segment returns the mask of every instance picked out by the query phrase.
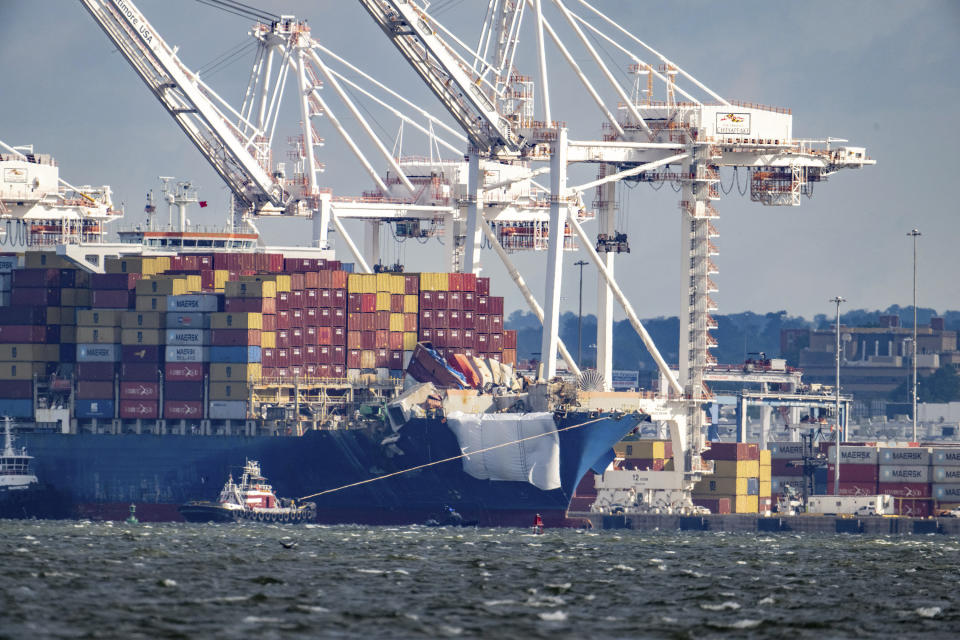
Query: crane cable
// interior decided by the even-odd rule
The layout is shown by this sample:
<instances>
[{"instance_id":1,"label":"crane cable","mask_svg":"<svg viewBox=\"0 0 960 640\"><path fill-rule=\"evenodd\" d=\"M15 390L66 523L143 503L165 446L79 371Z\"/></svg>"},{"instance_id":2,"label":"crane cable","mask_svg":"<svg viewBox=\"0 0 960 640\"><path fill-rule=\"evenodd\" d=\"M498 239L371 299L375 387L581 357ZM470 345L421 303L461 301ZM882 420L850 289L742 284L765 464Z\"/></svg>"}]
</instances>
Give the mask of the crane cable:
<instances>
[{"instance_id":1,"label":"crane cable","mask_svg":"<svg viewBox=\"0 0 960 640\"><path fill-rule=\"evenodd\" d=\"M484 448L439 460L426 463L405 469L326 490L301 497L296 500L301 501L323 495L374 482L421 469L468 457L500 448L578 428L607 419L611 416L605 416L578 424L531 436ZM621 414L622 417L629 414Z\"/></svg>"}]
</instances>

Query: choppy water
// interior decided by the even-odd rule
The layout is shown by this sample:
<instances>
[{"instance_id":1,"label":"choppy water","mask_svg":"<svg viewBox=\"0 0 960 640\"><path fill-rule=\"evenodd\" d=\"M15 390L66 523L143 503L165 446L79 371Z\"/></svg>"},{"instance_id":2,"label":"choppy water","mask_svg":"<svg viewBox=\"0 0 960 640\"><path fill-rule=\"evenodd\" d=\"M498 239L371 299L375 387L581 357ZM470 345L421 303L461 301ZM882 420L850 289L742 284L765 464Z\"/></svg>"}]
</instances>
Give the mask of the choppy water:
<instances>
[{"instance_id":1,"label":"choppy water","mask_svg":"<svg viewBox=\"0 0 960 640\"><path fill-rule=\"evenodd\" d=\"M549 531L540 537L509 529L456 529L182 524L142 525L78 522L0 521L0 638L150 637L232 638L343 637L384 638L428 637L671 638L752 637L955 636L960 618L960 541L942 536L880 537L621 532Z\"/></svg>"}]
</instances>

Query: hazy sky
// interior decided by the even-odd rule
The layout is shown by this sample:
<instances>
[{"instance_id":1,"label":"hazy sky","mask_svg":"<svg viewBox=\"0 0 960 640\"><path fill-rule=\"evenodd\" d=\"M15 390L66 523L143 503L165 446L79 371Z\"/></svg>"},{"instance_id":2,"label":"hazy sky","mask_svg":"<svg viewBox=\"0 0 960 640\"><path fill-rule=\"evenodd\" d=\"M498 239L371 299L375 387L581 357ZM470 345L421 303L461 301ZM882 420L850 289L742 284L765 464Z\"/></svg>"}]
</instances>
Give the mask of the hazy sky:
<instances>
[{"instance_id":1,"label":"hazy sky","mask_svg":"<svg viewBox=\"0 0 960 640\"><path fill-rule=\"evenodd\" d=\"M848 308L879 308L912 303L911 228L920 228L920 304L941 310L960 308L960 207L951 195L958 183L956 156L960 141L955 119L960 97L960 2L674 2L656 3L597 0L597 5L724 97L792 108L795 138L841 137L866 148L878 165L833 176L798 207L763 207L734 192L714 204L720 213L717 257L720 313L781 310L809 317L834 310L828 299L839 294L849 299ZM75 184L110 184L132 223L140 219L147 189L159 190L158 175L191 179L211 206L191 213L194 223L223 221L229 197L222 183L78 3L61 0L0 0L0 139L10 144L29 144L57 158L63 178ZM680 304L678 195L666 186L658 192L643 184L622 197L632 253L617 262L622 285L641 317L677 314ZM358 4L344 0L280 2L251 0L248 4L307 18L317 39L439 115L442 109ZM190 0L139 0L137 4L167 41L180 47L180 57L196 70L244 41L249 22ZM551 52L553 117L567 121L573 138L598 137L602 117L570 80L555 49ZM331 128L318 127L326 138L324 183L340 195L355 195L373 184L345 151ZM468 42L476 41L478 0L434 1L439 17ZM204 78L223 96L239 107L252 56ZM442 248L437 244L396 246L385 244L387 257L402 256L411 270L438 269ZM507 311L525 306L492 252L483 253L484 273L493 276L496 290L508 296ZM285 220L263 225L268 241L290 244L309 233L308 222ZM520 255L517 260L541 301L544 253ZM576 261L585 254L567 253L563 309L577 310ZM595 269L585 268L584 312L594 312ZM288 110L277 136L283 141L299 119L288 96ZM397 123L373 116L379 130L394 135ZM585 53L578 52L579 62L593 74ZM409 142L404 151L424 153Z\"/></svg>"}]
</instances>

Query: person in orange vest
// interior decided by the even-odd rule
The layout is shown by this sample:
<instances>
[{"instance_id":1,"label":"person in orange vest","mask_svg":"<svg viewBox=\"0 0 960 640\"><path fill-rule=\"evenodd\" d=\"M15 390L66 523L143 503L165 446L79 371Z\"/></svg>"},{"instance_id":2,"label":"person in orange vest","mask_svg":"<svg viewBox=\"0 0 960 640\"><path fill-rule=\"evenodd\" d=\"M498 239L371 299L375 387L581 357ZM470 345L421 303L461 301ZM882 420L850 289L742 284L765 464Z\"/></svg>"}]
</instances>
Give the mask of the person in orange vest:
<instances>
[{"instance_id":1,"label":"person in orange vest","mask_svg":"<svg viewBox=\"0 0 960 640\"><path fill-rule=\"evenodd\" d=\"M534 533L542 533L544 528L543 521L541 516L538 512L535 517L534 526Z\"/></svg>"}]
</instances>

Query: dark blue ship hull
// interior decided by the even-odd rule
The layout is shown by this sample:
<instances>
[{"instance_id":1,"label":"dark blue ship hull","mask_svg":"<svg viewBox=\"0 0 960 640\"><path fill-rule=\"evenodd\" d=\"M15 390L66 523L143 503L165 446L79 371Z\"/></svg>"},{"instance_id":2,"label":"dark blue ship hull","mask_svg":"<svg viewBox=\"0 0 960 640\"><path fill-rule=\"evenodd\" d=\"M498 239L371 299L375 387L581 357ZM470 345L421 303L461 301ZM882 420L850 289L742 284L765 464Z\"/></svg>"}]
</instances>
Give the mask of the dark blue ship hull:
<instances>
[{"instance_id":1,"label":"dark blue ship hull","mask_svg":"<svg viewBox=\"0 0 960 640\"><path fill-rule=\"evenodd\" d=\"M257 459L278 494L291 497L307 497L317 505L317 521L323 523L406 524L425 522L449 505L467 518L489 526L529 526L534 513L542 513L552 527L564 523L566 508L577 484L591 466L605 465L613 444L638 424L639 416L597 417L583 412L557 419L558 429L578 424L585 426L559 432L561 488L545 491L525 482L479 480L466 474L459 459L351 487L347 485L460 455L457 439L441 419L414 419L404 426L394 447L380 444L392 432L379 428L308 432L303 437L68 434L35 432L18 436L33 457L36 475L66 500L68 516L120 520L127 518L130 503L136 505L138 518L145 521L182 520L177 507L190 500L215 499L227 475L241 467L246 459Z\"/></svg>"}]
</instances>

